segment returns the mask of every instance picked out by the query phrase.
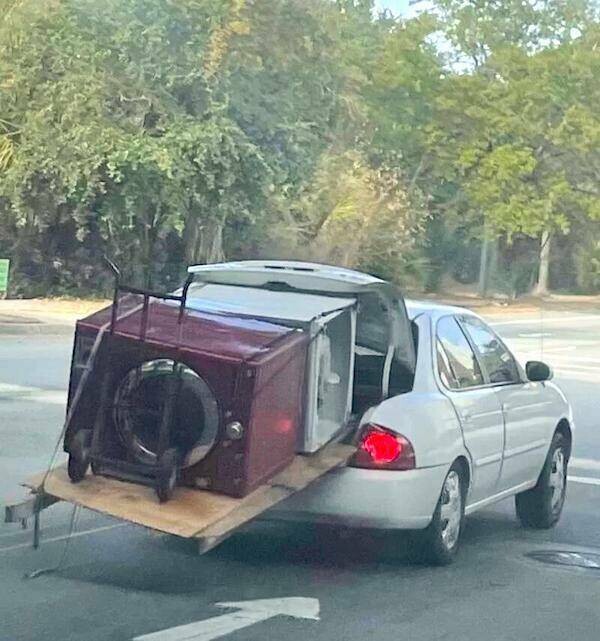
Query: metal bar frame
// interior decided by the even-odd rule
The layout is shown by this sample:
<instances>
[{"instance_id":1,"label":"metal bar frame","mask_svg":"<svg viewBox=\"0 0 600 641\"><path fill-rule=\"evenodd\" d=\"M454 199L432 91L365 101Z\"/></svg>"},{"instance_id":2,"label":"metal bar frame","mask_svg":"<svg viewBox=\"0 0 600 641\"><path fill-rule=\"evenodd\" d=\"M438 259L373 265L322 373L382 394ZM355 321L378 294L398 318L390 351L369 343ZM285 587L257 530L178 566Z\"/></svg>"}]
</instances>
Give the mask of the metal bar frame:
<instances>
[{"instance_id":1,"label":"metal bar frame","mask_svg":"<svg viewBox=\"0 0 600 641\"><path fill-rule=\"evenodd\" d=\"M155 291L148 289L140 288L127 285L121 283L121 272L117 265L105 256L104 258L113 274L115 278L113 296L113 303L111 312L110 331L113 335L118 318L119 293L126 293L143 296L142 320L140 331L140 339L144 340L146 336L148 320L150 298L176 302L180 304L178 319L179 330L178 333L178 341L181 337L182 325L185 313L188 293L190 287L194 279L194 275L189 273L183 286L181 294L173 294Z\"/></svg>"}]
</instances>

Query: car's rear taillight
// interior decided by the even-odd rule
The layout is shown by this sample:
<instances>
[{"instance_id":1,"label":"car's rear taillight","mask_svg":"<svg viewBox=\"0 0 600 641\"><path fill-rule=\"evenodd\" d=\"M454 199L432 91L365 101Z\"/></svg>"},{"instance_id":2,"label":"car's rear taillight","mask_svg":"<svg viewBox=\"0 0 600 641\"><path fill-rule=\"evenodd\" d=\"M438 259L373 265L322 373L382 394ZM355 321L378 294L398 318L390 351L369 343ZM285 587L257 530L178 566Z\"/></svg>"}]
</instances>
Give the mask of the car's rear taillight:
<instances>
[{"instance_id":1,"label":"car's rear taillight","mask_svg":"<svg viewBox=\"0 0 600 641\"><path fill-rule=\"evenodd\" d=\"M367 424L362 428L359 439L357 451L351 459L348 465L355 467L373 469L402 470L415 469L415 455L413 447L410 441L402 435L377 425Z\"/></svg>"}]
</instances>

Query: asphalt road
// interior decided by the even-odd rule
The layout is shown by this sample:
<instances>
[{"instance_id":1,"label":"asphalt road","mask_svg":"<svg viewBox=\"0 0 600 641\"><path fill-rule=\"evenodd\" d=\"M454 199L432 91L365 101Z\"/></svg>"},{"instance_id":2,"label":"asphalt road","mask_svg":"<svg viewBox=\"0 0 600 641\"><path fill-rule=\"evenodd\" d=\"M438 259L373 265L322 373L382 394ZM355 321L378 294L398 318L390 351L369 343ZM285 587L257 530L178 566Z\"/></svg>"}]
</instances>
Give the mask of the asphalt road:
<instances>
[{"instance_id":1,"label":"asphalt road","mask_svg":"<svg viewBox=\"0 0 600 641\"><path fill-rule=\"evenodd\" d=\"M518 527L510 499L467 519L463 549L455 565L444 569L422 567L410 552L407 539L396 534L322 528L284 524L256 523L204 557L198 557L192 544L83 511L76 514L75 535L64 548L72 514L71 507L59 503L42 514L42 549L31 550L31 532L14 525L0 525L0 641L126 641L160 630L211 619L205 626L170 635L170 639L214 639L216 631L236 630L226 636L227 641L298 639L359 641L399 638L413 641L447 639L480 641L486 639L597 640L600 623L600 568L581 569L546 565L525 556L531 552L553 550L600 555L600 316L551 313L544 318L503 322L496 327L522 359L542 357L556 368L556 378L574 404L577 429L569 494L562 520L553 531L531 532ZM20 479L47 466L61 427L71 342L64 336L2 334L0 327L0 496L15 495ZM320 620L276 616L278 609L255 604L249 615L236 607L221 609L214 604L284 597L304 597L320 601ZM57 570L34 578L23 578L27 572L60 565Z\"/></svg>"}]
</instances>

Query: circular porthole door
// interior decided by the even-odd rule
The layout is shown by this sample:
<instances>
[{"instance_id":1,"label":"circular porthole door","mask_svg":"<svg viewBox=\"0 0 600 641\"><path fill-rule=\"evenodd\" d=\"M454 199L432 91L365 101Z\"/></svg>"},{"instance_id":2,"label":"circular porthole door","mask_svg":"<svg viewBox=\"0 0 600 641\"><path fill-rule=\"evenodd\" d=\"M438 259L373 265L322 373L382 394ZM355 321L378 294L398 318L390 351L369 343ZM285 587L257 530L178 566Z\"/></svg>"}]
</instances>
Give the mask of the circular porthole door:
<instances>
[{"instance_id":1,"label":"circular porthole door","mask_svg":"<svg viewBox=\"0 0 600 641\"><path fill-rule=\"evenodd\" d=\"M217 401L205 380L189 367L169 359L155 359L143 363L127 372L115 391L113 417L117 433L133 458L142 463L156 463L160 429L170 386L175 385L175 400L172 413L167 448L176 448L180 455L183 467L191 466L205 457L217 439L219 424L219 415Z\"/></svg>"}]
</instances>

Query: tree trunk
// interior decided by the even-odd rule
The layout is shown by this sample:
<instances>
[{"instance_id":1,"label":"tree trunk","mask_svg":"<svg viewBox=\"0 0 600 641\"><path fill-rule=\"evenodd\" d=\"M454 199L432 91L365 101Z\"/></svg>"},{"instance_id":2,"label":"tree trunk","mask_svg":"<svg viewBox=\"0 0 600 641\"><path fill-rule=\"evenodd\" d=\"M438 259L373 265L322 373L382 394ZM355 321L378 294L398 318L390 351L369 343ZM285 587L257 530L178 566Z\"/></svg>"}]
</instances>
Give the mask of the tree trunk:
<instances>
[{"instance_id":1,"label":"tree trunk","mask_svg":"<svg viewBox=\"0 0 600 641\"><path fill-rule=\"evenodd\" d=\"M184 231L185 253L185 258L188 265L213 263L223 261L225 258L223 247L223 238L224 220L211 220L202 222L196 214L190 213L186 221Z\"/></svg>"},{"instance_id":2,"label":"tree trunk","mask_svg":"<svg viewBox=\"0 0 600 641\"><path fill-rule=\"evenodd\" d=\"M203 263L209 264L223 261L225 258L223 247L223 237L224 221L216 220L207 221L200 229L200 240L197 259Z\"/></svg>"},{"instance_id":3,"label":"tree trunk","mask_svg":"<svg viewBox=\"0 0 600 641\"><path fill-rule=\"evenodd\" d=\"M478 292L479 296L484 297L487 295L489 282L489 266L490 242L486 234L482 241L480 263L478 287Z\"/></svg>"},{"instance_id":4,"label":"tree trunk","mask_svg":"<svg viewBox=\"0 0 600 641\"><path fill-rule=\"evenodd\" d=\"M535 295L539 296L548 295L550 261L551 235L549 231L543 231L542 233L540 247L540 257L538 279L534 292Z\"/></svg>"},{"instance_id":5,"label":"tree trunk","mask_svg":"<svg viewBox=\"0 0 600 641\"><path fill-rule=\"evenodd\" d=\"M198 262L196 258L197 256L199 242L200 228L198 218L194 212L188 212L185 222L183 234L184 246L185 251L184 251L186 266L192 265Z\"/></svg>"}]
</instances>

